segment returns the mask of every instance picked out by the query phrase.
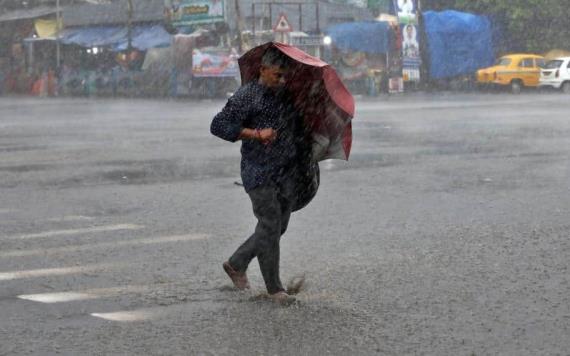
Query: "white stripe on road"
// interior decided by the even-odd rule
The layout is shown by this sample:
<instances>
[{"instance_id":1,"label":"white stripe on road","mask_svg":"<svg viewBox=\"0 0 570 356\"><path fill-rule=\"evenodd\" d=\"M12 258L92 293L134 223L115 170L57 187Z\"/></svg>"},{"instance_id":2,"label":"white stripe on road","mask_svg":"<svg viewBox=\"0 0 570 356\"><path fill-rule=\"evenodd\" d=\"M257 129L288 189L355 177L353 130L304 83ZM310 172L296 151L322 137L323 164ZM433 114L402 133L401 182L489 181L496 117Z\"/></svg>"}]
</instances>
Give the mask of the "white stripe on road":
<instances>
[{"instance_id":1,"label":"white stripe on road","mask_svg":"<svg viewBox=\"0 0 570 356\"><path fill-rule=\"evenodd\" d=\"M38 233L27 234L11 236L6 236L2 238L9 239L25 239L40 238L58 236L66 236L71 235L93 233L114 231L125 230L137 230L145 227L137 225L131 224L121 224L117 225L98 226L87 228L49 231Z\"/></svg>"},{"instance_id":2,"label":"white stripe on road","mask_svg":"<svg viewBox=\"0 0 570 356\"><path fill-rule=\"evenodd\" d=\"M103 243L81 245L75 246L70 246L51 248L46 248L27 250L13 250L0 252L0 257L21 257L41 255L40 256L61 253L65 253L86 251L90 251L96 249L115 248L124 246L143 245L178 242L203 240L208 238L209 236L205 234L189 234L185 235L181 235L142 239L135 239L124 241L103 242Z\"/></svg>"},{"instance_id":3,"label":"white stripe on road","mask_svg":"<svg viewBox=\"0 0 570 356\"><path fill-rule=\"evenodd\" d=\"M98 264L100 265L82 266L62 268L54 268L18 271L6 272L0 272L0 281L4 281L20 279L40 277L51 276L58 276L82 273L106 270L110 268L114 268L120 266L119 264Z\"/></svg>"},{"instance_id":4,"label":"white stripe on road","mask_svg":"<svg viewBox=\"0 0 570 356\"><path fill-rule=\"evenodd\" d=\"M19 295L18 298L21 299L45 303L49 303L68 302L73 301L94 299L98 297L91 294L72 292L62 292L58 293L48 293L25 295Z\"/></svg>"},{"instance_id":5,"label":"white stripe on road","mask_svg":"<svg viewBox=\"0 0 570 356\"><path fill-rule=\"evenodd\" d=\"M76 301L89 300L115 296L130 293L136 293L147 292L153 289L149 286L127 286L123 287L103 288L86 290L79 292L66 292L44 293L37 294L19 295L18 298L20 299L44 303L58 303Z\"/></svg>"},{"instance_id":6,"label":"white stripe on road","mask_svg":"<svg viewBox=\"0 0 570 356\"><path fill-rule=\"evenodd\" d=\"M44 221L55 222L64 222L83 221L90 221L94 219L93 217L84 216L78 215L72 215L68 216L64 216L59 218L49 218L44 220Z\"/></svg>"},{"instance_id":7,"label":"white stripe on road","mask_svg":"<svg viewBox=\"0 0 570 356\"><path fill-rule=\"evenodd\" d=\"M199 301L193 301L180 304L175 304L167 306L162 306L126 311L119 311L103 313L92 313L89 315L111 321L124 322L143 321L153 319L162 319L166 318L179 317L182 315L199 313L203 314L222 307L223 304L213 300L203 300Z\"/></svg>"},{"instance_id":8,"label":"white stripe on road","mask_svg":"<svg viewBox=\"0 0 570 356\"><path fill-rule=\"evenodd\" d=\"M152 313L142 310L140 311L124 311L120 312L100 313L95 313L89 314L92 316L104 319L109 321L126 322L143 321L152 318Z\"/></svg>"},{"instance_id":9,"label":"white stripe on road","mask_svg":"<svg viewBox=\"0 0 570 356\"><path fill-rule=\"evenodd\" d=\"M0 209L0 214L5 214L17 212L17 210L5 209Z\"/></svg>"}]
</instances>

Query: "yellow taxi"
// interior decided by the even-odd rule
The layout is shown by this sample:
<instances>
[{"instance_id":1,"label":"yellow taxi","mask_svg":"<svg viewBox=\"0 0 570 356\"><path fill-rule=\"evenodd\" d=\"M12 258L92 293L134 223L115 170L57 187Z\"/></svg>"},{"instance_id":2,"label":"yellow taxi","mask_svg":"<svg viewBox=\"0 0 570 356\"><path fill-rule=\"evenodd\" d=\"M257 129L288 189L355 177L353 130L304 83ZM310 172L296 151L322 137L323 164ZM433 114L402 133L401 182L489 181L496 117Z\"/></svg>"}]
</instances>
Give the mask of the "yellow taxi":
<instances>
[{"instance_id":1,"label":"yellow taxi","mask_svg":"<svg viewBox=\"0 0 570 356\"><path fill-rule=\"evenodd\" d=\"M540 76L540 70L545 64L545 60L543 56L532 54L511 54L499 58L497 62L494 66L477 71L476 78L478 84L487 85L493 85L506 86L510 87L513 93L520 93L523 87L538 87Z\"/></svg>"}]
</instances>

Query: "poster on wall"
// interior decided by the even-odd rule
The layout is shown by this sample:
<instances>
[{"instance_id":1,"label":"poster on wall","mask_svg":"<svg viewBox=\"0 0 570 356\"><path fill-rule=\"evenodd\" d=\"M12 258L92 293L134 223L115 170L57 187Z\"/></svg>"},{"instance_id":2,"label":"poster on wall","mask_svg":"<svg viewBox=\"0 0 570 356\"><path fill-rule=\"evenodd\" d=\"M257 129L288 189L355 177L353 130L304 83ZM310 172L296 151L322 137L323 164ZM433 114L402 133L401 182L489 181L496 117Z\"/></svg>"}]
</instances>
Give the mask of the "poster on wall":
<instances>
[{"instance_id":1,"label":"poster on wall","mask_svg":"<svg viewBox=\"0 0 570 356\"><path fill-rule=\"evenodd\" d=\"M236 50L232 48L229 50L214 50L216 49L207 50L193 49L192 58L192 73L194 77L239 77L239 70L238 61L239 55Z\"/></svg>"},{"instance_id":2,"label":"poster on wall","mask_svg":"<svg viewBox=\"0 0 570 356\"><path fill-rule=\"evenodd\" d=\"M225 0L165 0L164 14L167 21L171 23L174 26L190 26L198 24L221 22L225 20Z\"/></svg>"},{"instance_id":3,"label":"poster on wall","mask_svg":"<svg viewBox=\"0 0 570 356\"><path fill-rule=\"evenodd\" d=\"M394 7L398 16L398 20L400 24L401 35L402 39L402 73L404 82L420 82L420 74L421 60L419 40L419 31L417 15L417 0L394 0Z\"/></svg>"},{"instance_id":4,"label":"poster on wall","mask_svg":"<svg viewBox=\"0 0 570 356\"><path fill-rule=\"evenodd\" d=\"M396 0L397 13L400 23L416 23L417 4L417 0Z\"/></svg>"},{"instance_id":5,"label":"poster on wall","mask_svg":"<svg viewBox=\"0 0 570 356\"><path fill-rule=\"evenodd\" d=\"M403 78L399 77L397 78L390 78L389 81L389 93L402 93L404 90L404 85Z\"/></svg>"},{"instance_id":6,"label":"poster on wall","mask_svg":"<svg viewBox=\"0 0 570 356\"><path fill-rule=\"evenodd\" d=\"M418 38L418 26L411 24L402 25L402 34L403 38L402 45L403 67L403 73L404 81L410 81L415 82L420 80L420 69L421 63L420 50Z\"/></svg>"}]
</instances>

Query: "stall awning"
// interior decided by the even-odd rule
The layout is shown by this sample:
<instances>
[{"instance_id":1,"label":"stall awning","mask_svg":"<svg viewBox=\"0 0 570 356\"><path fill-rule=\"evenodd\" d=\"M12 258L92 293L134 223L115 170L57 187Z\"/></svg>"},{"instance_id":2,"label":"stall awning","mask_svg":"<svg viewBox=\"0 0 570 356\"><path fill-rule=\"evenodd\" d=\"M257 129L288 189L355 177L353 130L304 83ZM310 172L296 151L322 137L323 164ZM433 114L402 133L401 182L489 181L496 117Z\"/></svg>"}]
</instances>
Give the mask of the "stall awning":
<instances>
[{"instance_id":1,"label":"stall awning","mask_svg":"<svg viewBox=\"0 0 570 356\"><path fill-rule=\"evenodd\" d=\"M171 45L173 36L167 32L161 25L152 25L148 26L134 26L132 33L132 46L140 50L146 50L152 48L166 47ZM115 44L114 49L118 51L126 50L128 46L128 40L126 35L122 42Z\"/></svg>"},{"instance_id":2,"label":"stall awning","mask_svg":"<svg viewBox=\"0 0 570 356\"><path fill-rule=\"evenodd\" d=\"M111 46L121 41L125 37L127 36L127 30L122 26L95 26L93 27L70 28L62 31L60 35L61 42L65 44L75 44L84 47L98 47Z\"/></svg>"},{"instance_id":3,"label":"stall awning","mask_svg":"<svg viewBox=\"0 0 570 356\"><path fill-rule=\"evenodd\" d=\"M39 38L47 38L52 39L56 37L58 29L57 21L55 19L51 20L47 19L35 19L34 22L35 32ZM60 22L60 28L62 28L61 20Z\"/></svg>"},{"instance_id":4,"label":"stall awning","mask_svg":"<svg viewBox=\"0 0 570 356\"><path fill-rule=\"evenodd\" d=\"M108 47L112 50L119 51L126 50L128 46L128 29L124 26L93 26L89 27L71 28L62 31L60 38L63 44L75 44L84 47ZM137 25L132 28L131 35L132 47L141 50L146 50L150 48L165 47L170 45L172 40L172 35L165 31L161 25Z\"/></svg>"},{"instance_id":5,"label":"stall awning","mask_svg":"<svg viewBox=\"0 0 570 356\"><path fill-rule=\"evenodd\" d=\"M32 19L54 14L56 13L56 8L49 6L39 6L34 8L26 9L21 9L7 12L0 15L0 22L13 21L17 20Z\"/></svg>"},{"instance_id":6,"label":"stall awning","mask_svg":"<svg viewBox=\"0 0 570 356\"><path fill-rule=\"evenodd\" d=\"M355 51L376 54L384 54L389 52L391 48L392 30L387 22L371 21L362 21L358 22L342 23L327 28L325 32L332 40L332 44L339 49L346 51Z\"/></svg>"}]
</instances>

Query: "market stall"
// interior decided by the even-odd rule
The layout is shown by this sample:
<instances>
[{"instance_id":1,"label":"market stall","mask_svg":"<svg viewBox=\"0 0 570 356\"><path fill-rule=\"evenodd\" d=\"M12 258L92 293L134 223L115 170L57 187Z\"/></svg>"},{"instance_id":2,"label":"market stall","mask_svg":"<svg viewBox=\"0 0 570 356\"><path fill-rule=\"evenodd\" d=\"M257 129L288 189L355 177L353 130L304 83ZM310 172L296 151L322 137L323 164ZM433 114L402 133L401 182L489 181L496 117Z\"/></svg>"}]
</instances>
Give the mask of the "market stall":
<instances>
[{"instance_id":1,"label":"market stall","mask_svg":"<svg viewBox=\"0 0 570 356\"><path fill-rule=\"evenodd\" d=\"M61 32L60 40L63 45L63 61L60 76L60 86L62 94L73 95L92 95L105 96L112 95L137 96L148 93L150 87L144 82L145 77L142 67L147 51L156 48L170 47L172 43L172 35L166 32L161 25L151 24L133 26L130 31L126 26L95 26L68 28Z\"/></svg>"},{"instance_id":2,"label":"market stall","mask_svg":"<svg viewBox=\"0 0 570 356\"><path fill-rule=\"evenodd\" d=\"M329 51L326 59L336 68L344 82L354 93L375 95L380 91L386 91L388 79L392 70L390 58L397 50L394 39L394 31L388 22L372 21L362 21L338 24L327 28L325 40L329 45Z\"/></svg>"},{"instance_id":3,"label":"market stall","mask_svg":"<svg viewBox=\"0 0 570 356\"><path fill-rule=\"evenodd\" d=\"M239 54L237 46L233 46L229 37L229 28L226 21L226 2L222 0L183 0L179 1L166 1L165 8L166 22L183 34L176 35L174 43L174 58L173 78L175 82L172 95L187 95L203 97L209 97L224 96L228 93L237 90L240 82L237 61ZM185 32L189 29L193 29L191 33Z\"/></svg>"}]
</instances>

